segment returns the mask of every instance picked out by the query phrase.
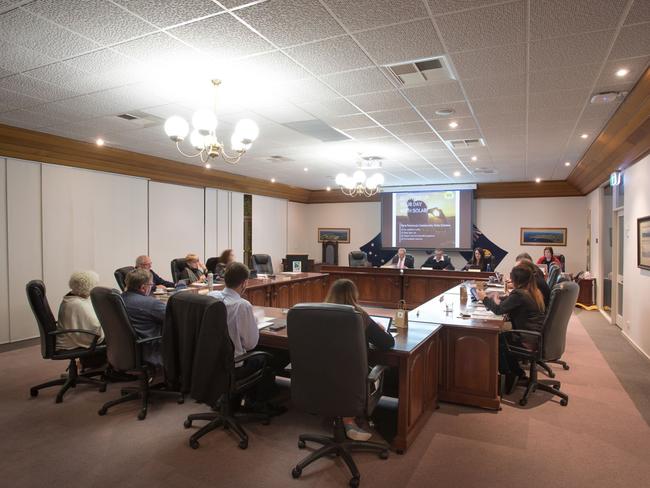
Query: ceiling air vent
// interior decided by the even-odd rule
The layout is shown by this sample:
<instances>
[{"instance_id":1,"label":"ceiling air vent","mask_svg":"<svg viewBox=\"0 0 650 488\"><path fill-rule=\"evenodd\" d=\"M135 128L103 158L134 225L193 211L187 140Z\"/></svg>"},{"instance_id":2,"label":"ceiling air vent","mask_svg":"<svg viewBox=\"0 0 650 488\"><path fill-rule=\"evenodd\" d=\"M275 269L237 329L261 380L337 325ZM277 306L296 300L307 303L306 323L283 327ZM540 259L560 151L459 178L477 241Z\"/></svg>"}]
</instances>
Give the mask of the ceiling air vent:
<instances>
[{"instance_id":1,"label":"ceiling air vent","mask_svg":"<svg viewBox=\"0 0 650 488\"><path fill-rule=\"evenodd\" d=\"M144 128L156 126L163 125L164 119L160 117L144 112L140 111L134 111L117 115L117 117L131 122L140 128Z\"/></svg>"},{"instance_id":2,"label":"ceiling air vent","mask_svg":"<svg viewBox=\"0 0 650 488\"><path fill-rule=\"evenodd\" d=\"M479 148L485 146L485 142L481 137L476 139L467 139L449 140L445 142L454 149L475 148Z\"/></svg>"},{"instance_id":3,"label":"ceiling air vent","mask_svg":"<svg viewBox=\"0 0 650 488\"><path fill-rule=\"evenodd\" d=\"M272 155L265 159L270 162L277 163L282 163L289 162L293 161L293 160L287 157L280 155Z\"/></svg>"},{"instance_id":4,"label":"ceiling air vent","mask_svg":"<svg viewBox=\"0 0 650 488\"><path fill-rule=\"evenodd\" d=\"M443 82L455 79L450 70L444 56L439 57L385 66L389 71L401 85L406 86L416 85L429 82Z\"/></svg>"},{"instance_id":5,"label":"ceiling air vent","mask_svg":"<svg viewBox=\"0 0 650 488\"><path fill-rule=\"evenodd\" d=\"M495 174L498 172L495 169L486 167L478 167L473 170L474 175L475 174L482 174L486 175Z\"/></svg>"},{"instance_id":6,"label":"ceiling air vent","mask_svg":"<svg viewBox=\"0 0 650 488\"><path fill-rule=\"evenodd\" d=\"M134 115L126 113L122 114L116 116L125 120L134 120L138 118Z\"/></svg>"}]
</instances>

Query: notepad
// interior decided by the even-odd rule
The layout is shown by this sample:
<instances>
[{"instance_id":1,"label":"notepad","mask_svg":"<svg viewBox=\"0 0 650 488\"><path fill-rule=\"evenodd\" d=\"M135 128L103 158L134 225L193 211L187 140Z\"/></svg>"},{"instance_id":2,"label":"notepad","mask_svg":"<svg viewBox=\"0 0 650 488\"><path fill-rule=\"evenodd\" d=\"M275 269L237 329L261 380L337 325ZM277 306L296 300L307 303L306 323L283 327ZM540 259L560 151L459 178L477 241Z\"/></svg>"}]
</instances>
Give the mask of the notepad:
<instances>
[{"instance_id":1,"label":"notepad","mask_svg":"<svg viewBox=\"0 0 650 488\"><path fill-rule=\"evenodd\" d=\"M257 324L258 330L260 330L269 326L274 322L270 321L262 321L264 322L260 322Z\"/></svg>"}]
</instances>

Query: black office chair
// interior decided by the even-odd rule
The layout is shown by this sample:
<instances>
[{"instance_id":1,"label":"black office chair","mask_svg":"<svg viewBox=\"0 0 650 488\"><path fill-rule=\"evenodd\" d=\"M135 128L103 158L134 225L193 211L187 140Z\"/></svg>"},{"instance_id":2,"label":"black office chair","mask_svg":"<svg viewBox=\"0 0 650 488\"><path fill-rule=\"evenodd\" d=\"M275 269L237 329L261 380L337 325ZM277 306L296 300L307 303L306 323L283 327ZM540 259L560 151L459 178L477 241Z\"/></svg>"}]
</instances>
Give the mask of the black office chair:
<instances>
[{"instance_id":1,"label":"black office chair","mask_svg":"<svg viewBox=\"0 0 650 488\"><path fill-rule=\"evenodd\" d=\"M175 258L170 262L171 269L171 273L174 284L178 282L181 274L186 267L187 266L185 258Z\"/></svg>"},{"instance_id":2,"label":"black office chair","mask_svg":"<svg viewBox=\"0 0 650 488\"><path fill-rule=\"evenodd\" d=\"M565 269L565 256L562 254L558 254L560 255L556 255L556 256L559 260L561 264L561 271L563 272L567 271Z\"/></svg>"},{"instance_id":3,"label":"black office chair","mask_svg":"<svg viewBox=\"0 0 650 488\"><path fill-rule=\"evenodd\" d=\"M548 272L547 283L550 289L554 289L553 288L557 283L561 273L561 270L559 266L555 265L551 265Z\"/></svg>"},{"instance_id":4,"label":"black office chair","mask_svg":"<svg viewBox=\"0 0 650 488\"><path fill-rule=\"evenodd\" d=\"M183 371L176 368L171 374L181 386L181 391L189 392L195 400L212 405L213 411L197 414L189 414L184 423L185 428L190 428L195 420L205 420L209 422L192 435L189 440L189 446L196 450L199 446L199 439L209 432L219 427L234 432L239 438L239 447L245 450L248 446L248 436L239 421L258 420L265 424L270 423L270 415L263 413L240 413L233 410L233 399L238 398L264 379L267 358L271 357L270 353L259 351L250 352L235 358L233 345L228 332L226 307L223 302L207 296L192 294L180 294L172 297L168 305L165 329L166 337L176 338L180 344L171 347L165 340L165 354L180 356L180 369L185 364L187 368L192 367L192 371ZM262 357L260 367L243 378L236 379L234 363Z\"/></svg>"},{"instance_id":5,"label":"black office chair","mask_svg":"<svg viewBox=\"0 0 650 488\"><path fill-rule=\"evenodd\" d=\"M216 275L217 273L216 269L217 265L219 262L219 258L217 257L211 257L209 258L208 258L205 265L208 271Z\"/></svg>"},{"instance_id":6,"label":"black office chair","mask_svg":"<svg viewBox=\"0 0 650 488\"><path fill-rule=\"evenodd\" d=\"M314 442L323 446L300 461L292 470L292 476L298 479L305 467L318 459L334 454L341 457L353 474L349 486L359 486L360 475L351 454L355 451L368 451L378 453L382 459L388 458L389 446L383 443L351 441L346 438L342 417L354 417L370 415L381 397L385 367L376 365L368 375L367 342L361 316L352 306L332 304L299 304L290 309L287 316L287 330L291 360L291 395L293 404L300 409L310 413L334 418L333 437L305 434L299 435L298 448L304 448L306 442Z\"/></svg>"},{"instance_id":7,"label":"black office chair","mask_svg":"<svg viewBox=\"0 0 650 488\"><path fill-rule=\"evenodd\" d=\"M123 291L126 289L126 282L125 284L127 274L135 269L133 266L128 266L119 268L114 271L114 276L120 290Z\"/></svg>"},{"instance_id":8,"label":"black office chair","mask_svg":"<svg viewBox=\"0 0 650 488\"><path fill-rule=\"evenodd\" d=\"M338 265L338 241L324 241L322 244L322 263L330 265Z\"/></svg>"},{"instance_id":9,"label":"black office chair","mask_svg":"<svg viewBox=\"0 0 650 488\"><path fill-rule=\"evenodd\" d=\"M150 395L174 396L179 403L183 403L183 397L177 392L164 390L164 385L150 385L150 371L154 368L144 360L143 349L145 345L155 343L161 340L161 336L139 339L128 316L122 297L117 290L101 287L95 287L91 292L91 302L104 331L107 349L108 362L115 371L129 374L135 376L139 379L139 388L123 388L120 398L106 402L97 412L101 416L106 414L110 407L132 400L141 399L141 406L137 419L142 421L146 418Z\"/></svg>"},{"instance_id":10,"label":"black office chair","mask_svg":"<svg viewBox=\"0 0 650 488\"><path fill-rule=\"evenodd\" d=\"M273 274L273 268L271 256L267 254L253 254L251 260L254 270L259 274Z\"/></svg>"},{"instance_id":11,"label":"black office chair","mask_svg":"<svg viewBox=\"0 0 650 488\"><path fill-rule=\"evenodd\" d=\"M107 348L103 345L97 345L98 336L86 330L76 329L58 330L56 321L49 305L46 295L46 289L44 283L40 280L32 280L26 284L27 297L38 325L41 345L41 352L43 359L60 360L68 360L67 374L63 377L30 388L30 395L34 397L38 396L39 390L53 386L63 385L55 399L55 403L61 403L64 395L69 388L74 388L79 384L89 384L99 387L99 392L104 392L107 384L102 380L93 379L94 376L103 375L104 371L96 369L86 372L79 373L76 360L104 354ZM93 340L89 348L77 348L70 350L58 350L56 344L58 335L77 333L93 336Z\"/></svg>"},{"instance_id":12,"label":"black office chair","mask_svg":"<svg viewBox=\"0 0 650 488\"><path fill-rule=\"evenodd\" d=\"M560 382L549 380L539 380L537 367L542 363L557 360L562 356L565 347L567 327L578 296L579 286L572 282L564 282L555 286L551 292L551 298L547 315L544 324L543 332L520 330L513 330L501 332L506 335L506 343L509 353L520 359L529 361L530 365L529 379L526 390L519 402L522 406L526 406L530 393L536 390L546 391L560 397L560 404L565 407L568 403L568 395L560 390Z\"/></svg>"},{"instance_id":13,"label":"black office chair","mask_svg":"<svg viewBox=\"0 0 650 488\"><path fill-rule=\"evenodd\" d=\"M366 267L370 266L367 258L367 254L362 251L351 251L348 256L349 266L352 267Z\"/></svg>"}]
</instances>

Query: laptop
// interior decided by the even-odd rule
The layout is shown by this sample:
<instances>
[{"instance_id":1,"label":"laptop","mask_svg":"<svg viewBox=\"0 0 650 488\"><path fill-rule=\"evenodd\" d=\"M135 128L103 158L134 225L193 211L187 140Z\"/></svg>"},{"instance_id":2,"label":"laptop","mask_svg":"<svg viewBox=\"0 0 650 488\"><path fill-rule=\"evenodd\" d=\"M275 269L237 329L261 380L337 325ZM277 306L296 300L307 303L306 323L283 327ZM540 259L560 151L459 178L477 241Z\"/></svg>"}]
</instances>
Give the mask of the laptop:
<instances>
[{"instance_id":1,"label":"laptop","mask_svg":"<svg viewBox=\"0 0 650 488\"><path fill-rule=\"evenodd\" d=\"M389 332L395 328L392 328L392 321L393 321L392 317L384 316L370 315L370 318L378 324L382 326L387 332Z\"/></svg>"}]
</instances>

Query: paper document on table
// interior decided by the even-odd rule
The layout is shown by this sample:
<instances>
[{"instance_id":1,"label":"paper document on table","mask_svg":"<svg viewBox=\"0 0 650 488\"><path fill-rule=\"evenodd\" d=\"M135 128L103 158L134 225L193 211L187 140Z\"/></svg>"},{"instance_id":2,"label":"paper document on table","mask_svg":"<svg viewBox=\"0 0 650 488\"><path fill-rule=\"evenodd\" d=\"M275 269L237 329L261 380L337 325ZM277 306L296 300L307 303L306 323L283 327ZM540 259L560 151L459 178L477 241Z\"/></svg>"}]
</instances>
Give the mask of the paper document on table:
<instances>
[{"instance_id":1,"label":"paper document on table","mask_svg":"<svg viewBox=\"0 0 650 488\"><path fill-rule=\"evenodd\" d=\"M265 328L271 325L272 325L272 321L262 321L264 322L260 322L257 324L258 330Z\"/></svg>"},{"instance_id":2,"label":"paper document on table","mask_svg":"<svg viewBox=\"0 0 650 488\"><path fill-rule=\"evenodd\" d=\"M480 309L472 311L471 316L472 318L481 319L502 320L504 316L494 314L493 312L485 309Z\"/></svg>"},{"instance_id":3,"label":"paper document on table","mask_svg":"<svg viewBox=\"0 0 650 488\"><path fill-rule=\"evenodd\" d=\"M502 287L497 287L489 286L485 288L485 292L487 293L496 292L504 292L504 288Z\"/></svg>"}]
</instances>

